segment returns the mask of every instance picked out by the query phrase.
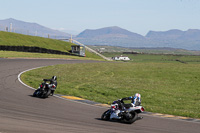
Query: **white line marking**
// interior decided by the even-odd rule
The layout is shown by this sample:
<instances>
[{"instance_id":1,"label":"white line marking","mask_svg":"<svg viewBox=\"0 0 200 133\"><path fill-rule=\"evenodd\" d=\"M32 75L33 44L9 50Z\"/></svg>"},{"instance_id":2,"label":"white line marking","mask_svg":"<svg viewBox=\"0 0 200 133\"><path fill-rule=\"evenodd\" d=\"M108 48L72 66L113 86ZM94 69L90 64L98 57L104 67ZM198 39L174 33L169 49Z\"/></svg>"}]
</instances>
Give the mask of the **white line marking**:
<instances>
[{"instance_id":1,"label":"white line marking","mask_svg":"<svg viewBox=\"0 0 200 133\"><path fill-rule=\"evenodd\" d=\"M52 96L65 100L66 100L77 103L91 106L101 108L108 108L106 107L98 106L86 103L76 101L69 99L68 99L55 95ZM38 67L26 70L22 72L18 75L18 79L20 82L21 83L25 86L31 89L35 90L35 88L29 86L22 82L20 78L21 75L26 72L32 70L44 67L47 67L45 66L40 66L42 67ZM194 121L187 121L179 119L167 118L173 120L178 120L186 122L190 122L199 123L198 120ZM145 114L141 114L144 115L154 117L158 117L158 116ZM162 118L164 117L160 117L158 118ZM167 119L166 117L165 119Z\"/></svg>"},{"instance_id":2,"label":"white line marking","mask_svg":"<svg viewBox=\"0 0 200 133\"><path fill-rule=\"evenodd\" d=\"M29 86L23 82L22 82L20 78L22 74L28 71L40 68L44 67L46 66L42 66L40 67L32 68L21 72L18 76L18 79L20 83L29 88L35 90L35 88Z\"/></svg>"},{"instance_id":3,"label":"white line marking","mask_svg":"<svg viewBox=\"0 0 200 133\"><path fill-rule=\"evenodd\" d=\"M30 86L29 86L23 82L20 78L22 74L31 70L37 69L40 68L45 67L47 66L42 66L40 67L32 68L21 72L18 76L18 79L20 83L29 88L34 90L36 89L32 87ZM69 99L64 98L56 95L53 95L53 96L61 99L70 101L82 104L87 105L89 105L94 107L103 108L107 108L105 107L92 105L92 104L85 103L77 101L76 101Z\"/></svg>"}]
</instances>

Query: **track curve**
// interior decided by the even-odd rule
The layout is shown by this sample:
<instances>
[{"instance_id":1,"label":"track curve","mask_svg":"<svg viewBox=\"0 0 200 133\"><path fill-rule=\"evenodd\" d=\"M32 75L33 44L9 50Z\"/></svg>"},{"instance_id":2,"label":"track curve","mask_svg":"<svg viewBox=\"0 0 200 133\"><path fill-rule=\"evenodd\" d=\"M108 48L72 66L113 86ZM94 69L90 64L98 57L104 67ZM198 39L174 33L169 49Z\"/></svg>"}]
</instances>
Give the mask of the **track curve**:
<instances>
[{"instance_id":1,"label":"track curve","mask_svg":"<svg viewBox=\"0 0 200 133\"><path fill-rule=\"evenodd\" d=\"M59 64L76 63L83 63L96 62L94 61L72 60L41 59L0 59L0 126L0 133L33 133L37 132L48 133L85 133L83 132L92 133L117 133L126 132L149 133L186 133L190 132L195 133L199 133L200 129L200 123L182 121L150 116L145 115L143 120L137 121L133 124L129 125L123 123L103 121L99 120L101 114L107 109L98 107L82 104L67 100L63 100L55 97L51 97L47 99L43 99L37 98L32 97L33 90L29 89L25 86L20 83L17 79L18 74L23 71L31 68L43 66Z\"/></svg>"}]
</instances>

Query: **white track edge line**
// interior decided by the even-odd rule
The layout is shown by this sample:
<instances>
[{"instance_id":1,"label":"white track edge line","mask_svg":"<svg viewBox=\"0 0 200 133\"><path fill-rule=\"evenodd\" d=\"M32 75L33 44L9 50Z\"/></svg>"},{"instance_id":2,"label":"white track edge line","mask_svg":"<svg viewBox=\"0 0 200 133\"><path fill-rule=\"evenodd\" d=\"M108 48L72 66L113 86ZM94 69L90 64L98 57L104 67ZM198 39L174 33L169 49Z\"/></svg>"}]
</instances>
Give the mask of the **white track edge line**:
<instances>
[{"instance_id":1,"label":"white track edge line","mask_svg":"<svg viewBox=\"0 0 200 133\"><path fill-rule=\"evenodd\" d=\"M91 106L101 108L108 108L106 107L93 105L91 104L81 102L72 100L70 99L68 99L55 95L52 96L59 98L60 99L71 101L77 103ZM29 88L35 90L35 88L29 86L22 82L20 78L22 74L28 71L40 68L45 67L47 66L42 66L40 67L32 68L21 72L18 76L18 79L20 83ZM192 121L187 121L180 119L171 119L172 120L177 120L185 122L191 122L198 123L200 122ZM157 117L157 116L150 115L146 114L141 114L143 115ZM161 117L159 118L164 118L162 117ZM170 118L168 118L166 119L170 119Z\"/></svg>"},{"instance_id":2,"label":"white track edge line","mask_svg":"<svg viewBox=\"0 0 200 133\"><path fill-rule=\"evenodd\" d=\"M33 68L20 72L22 73L19 73L18 78L19 82L25 86L31 89L36 90L36 89L24 83L21 79L22 78L20 78L23 73L36 69L44 67L45 67L47 66L43 66L39 67ZM61 99L70 101L78 103L92 106L100 108L105 108L107 107L98 106L86 103L76 101L69 99L64 98L56 95L53 95L53 96Z\"/></svg>"},{"instance_id":3,"label":"white track edge line","mask_svg":"<svg viewBox=\"0 0 200 133\"><path fill-rule=\"evenodd\" d=\"M18 76L18 79L20 83L29 88L35 90L35 88L34 88L30 86L29 86L23 82L22 82L21 78L20 78L22 74L28 71L40 68L45 67L43 66L40 67L32 68L21 72Z\"/></svg>"}]
</instances>

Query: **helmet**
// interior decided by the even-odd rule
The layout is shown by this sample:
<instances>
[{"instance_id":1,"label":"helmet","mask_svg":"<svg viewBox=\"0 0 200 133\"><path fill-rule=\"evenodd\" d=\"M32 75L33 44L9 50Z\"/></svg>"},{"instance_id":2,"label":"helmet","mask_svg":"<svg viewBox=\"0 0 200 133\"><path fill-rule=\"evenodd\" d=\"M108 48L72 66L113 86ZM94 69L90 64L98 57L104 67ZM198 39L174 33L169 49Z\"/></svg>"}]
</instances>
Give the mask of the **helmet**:
<instances>
[{"instance_id":1,"label":"helmet","mask_svg":"<svg viewBox=\"0 0 200 133\"><path fill-rule=\"evenodd\" d=\"M138 93L137 92L134 96L134 99L132 101L135 106L140 106L141 102L141 95Z\"/></svg>"},{"instance_id":2,"label":"helmet","mask_svg":"<svg viewBox=\"0 0 200 133\"><path fill-rule=\"evenodd\" d=\"M57 77L55 76L52 77L53 80L57 80Z\"/></svg>"},{"instance_id":3,"label":"helmet","mask_svg":"<svg viewBox=\"0 0 200 133\"><path fill-rule=\"evenodd\" d=\"M137 93L133 96L136 98L141 98L141 95L138 93Z\"/></svg>"}]
</instances>

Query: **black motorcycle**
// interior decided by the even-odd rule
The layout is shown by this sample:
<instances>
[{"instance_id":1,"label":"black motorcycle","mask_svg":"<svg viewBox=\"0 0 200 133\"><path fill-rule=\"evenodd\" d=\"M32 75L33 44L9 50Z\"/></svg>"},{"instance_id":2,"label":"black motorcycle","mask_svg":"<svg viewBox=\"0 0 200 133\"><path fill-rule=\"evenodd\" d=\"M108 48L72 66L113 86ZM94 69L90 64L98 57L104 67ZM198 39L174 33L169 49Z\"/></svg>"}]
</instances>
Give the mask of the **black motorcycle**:
<instances>
[{"instance_id":1,"label":"black motorcycle","mask_svg":"<svg viewBox=\"0 0 200 133\"><path fill-rule=\"evenodd\" d=\"M48 82L44 79L43 80L44 82L39 86L37 90L35 90L34 94L33 92L33 97L48 98L48 95L49 97L52 91L55 87L55 85L53 84L46 83Z\"/></svg>"}]
</instances>

